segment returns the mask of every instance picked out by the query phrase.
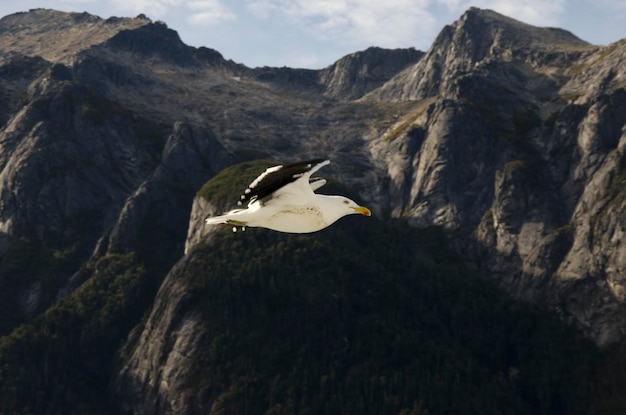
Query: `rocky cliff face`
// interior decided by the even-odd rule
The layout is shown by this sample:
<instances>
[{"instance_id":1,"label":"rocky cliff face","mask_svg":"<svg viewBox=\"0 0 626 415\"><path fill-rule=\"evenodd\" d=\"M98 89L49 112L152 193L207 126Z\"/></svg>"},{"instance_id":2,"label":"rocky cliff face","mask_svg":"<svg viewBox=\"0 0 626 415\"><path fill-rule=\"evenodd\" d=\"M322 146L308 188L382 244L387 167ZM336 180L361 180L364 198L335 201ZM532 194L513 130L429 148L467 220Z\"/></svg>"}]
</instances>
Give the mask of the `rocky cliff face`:
<instances>
[{"instance_id":1,"label":"rocky cliff face","mask_svg":"<svg viewBox=\"0 0 626 415\"><path fill-rule=\"evenodd\" d=\"M198 311L190 306L191 295L187 285L180 280L180 274L186 263L193 260L193 253L173 268L161 287L148 321L139 334L139 327L130 337L138 337L128 365L123 368L117 379L114 393L127 413L160 413L164 414L175 413L190 413L190 408L198 408L198 401L190 395L187 383L189 368L193 366L199 341L204 331L202 317ZM142 399L133 399L134 394L139 394Z\"/></svg>"},{"instance_id":2,"label":"rocky cliff face","mask_svg":"<svg viewBox=\"0 0 626 415\"><path fill-rule=\"evenodd\" d=\"M46 9L33 9L28 12L18 13L4 17L0 20L0 50L2 50L2 60L15 55L36 56L50 62L69 62L76 53L102 43L121 32L127 30L134 30L150 23L149 19L142 15L135 18L111 18L105 20L87 13L67 13Z\"/></svg>"},{"instance_id":3,"label":"rocky cliff face","mask_svg":"<svg viewBox=\"0 0 626 415\"><path fill-rule=\"evenodd\" d=\"M456 96L466 78L483 74L493 82L497 80L512 82L512 87L519 86L528 94L535 95L540 92L554 80L561 78L563 71L585 52L595 48L570 33L559 29L533 27L491 11L471 8L455 23L444 28L438 36L430 49L420 61L397 76L375 92L375 96L392 100L422 99L432 96Z\"/></svg>"},{"instance_id":4,"label":"rocky cliff face","mask_svg":"<svg viewBox=\"0 0 626 415\"><path fill-rule=\"evenodd\" d=\"M390 206L395 216L403 216L416 225L440 224L465 233L463 244L475 251L479 266L491 273L503 288L520 298L550 306L581 327L600 344L612 343L624 335L623 280L620 263L594 260L601 251L619 255L619 236L609 242L605 234L619 235L624 224L609 212L622 207L624 127L626 120L623 73L618 63L624 60L626 49L623 41L604 47L593 47L561 30L534 28L486 11L472 9L453 25L446 27L420 62L407 69L372 94L382 99L419 101L414 110L400 119L381 141L371 143L371 154L391 175ZM597 221L611 225L599 231Z\"/></svg>"},{"instance_id":5,"label":"rocky cliff face","mask_svg":"<svg viewBox=\"0 0 626 415\"><path fill-rule=\"evenodd\" d=\"M321 82L324 86L325 93L329 96L347 100L357 99L378 88L399 72L408 66L416 63L423 56L423 52L411 49L388 50L372 47L364 51L355 53L344 57L321 71L320 76Z\"/></svg>"},{"instance_id":6,"label":"rocky cliff face","mask_svg":"<svg viewBox=\"0 0 626 415\"><path fill-rule=\"evenodd\" d=\"M186 110L177 102L171 105L177 109L171 115L168 108L147 109L141 89L158 83L154 76L158 65L170 61L195 68L212 63L215 58L207 49L197 50L182 44L175 33L161 24L152 24L146 18L104 20L91 16L63 13L47 10L37 10L2 19L0 41L3 46L1 75L4 123L0 131L2 146L0 157L0 230L5 248L18 239L40 240L83 261L94 253L142 251L147 256L155 255L169 263L182 252L191 201L197 188L213 174L236 160L219 142L207 124L187 123L188 118L178 116ZM57 45L54 41L42 56L32 56L45 33L65 40ZM121 55L134 57L134 62L153 58L156 68L148 69L119 63ZM159 234L156 244L144 250L138 247L138 241L150 232ZM166 85L152 90L161 97L173 90ZM59 277L57 289L62 289L68 283L69 275ZM155 51L153 39L160 36L160 49ZM41 309L45 303L27 307Z\"/></svg>"},{"instance_id":7,"label":"rocky cliff face","mask_svg":"<svg viewBox=\"0 0 626 415\"><path fill-rule=\"evenodd\" d=\"M419 60L423 56L423 52L412 49L401 49L389 50L370 46L367 50L347 55L328 67L320 70L262 67L251 71L245 70L241 72L260 81L297 90L301 93L307 92L341 100L355 100L378 88L399 72Z\"/></svg>"},{"instance_id":8,"label":"rocky cliff face","mask_svg":"<svg viewBox=\"0 0 626 415\"><path fill-rule=\"evenodd\" d=\"M146 325L128 342L131 352L117 385L148 397L145 402L124 401L136 413L182 413L190 404L177 399L187 357L192 353L203 324L198 314L185 307L185 288L176 273L194 258L193 247L208 236L200 221L209 213L232 206L214 206L194 194L208 178L235 162L265 158L287 161L322 156L333 160L324 173L353 188L378 217L401 219L416 227L443 225L468 263L513 296L548 308L603 346L625 337L626 257L623 248L626 200L626 117L626 41L595 47L562 30L533 27L487 10L472 9L441 32L429 51L370 49L347 56L322 71L285 68L250 68L224 59L216 50L187 47L167 25L144 18L103 20L93 16L40 9L0 19L0 247L6 256L19 240L40 241L75 259L75 272L84 261L111 253L136 252L159 281L185 252L189 254L168 273ZM7 325L13 327L62 297L72 288L74 272L66 271L50 282L27 279L5 296L25 315ZM43 283L53 294L41 295ZM41 47L43 38L54 40Z\"/></svg>"}]
</instances>

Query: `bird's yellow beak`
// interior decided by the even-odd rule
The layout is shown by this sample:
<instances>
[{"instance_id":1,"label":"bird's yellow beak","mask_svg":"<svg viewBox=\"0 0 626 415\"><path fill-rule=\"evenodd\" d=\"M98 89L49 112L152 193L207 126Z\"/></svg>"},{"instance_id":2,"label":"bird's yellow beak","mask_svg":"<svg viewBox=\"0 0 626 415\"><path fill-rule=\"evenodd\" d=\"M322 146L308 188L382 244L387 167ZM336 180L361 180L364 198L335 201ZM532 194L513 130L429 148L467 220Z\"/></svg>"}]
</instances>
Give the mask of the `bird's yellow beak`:
<instances>
[{"instance_id":1,"label":"bird's yellow beak","mask_svg":"<svg viewBox=\"0 0 626 415\"><path fill-rule=\"evenodd\" d=\"M355 212L365 216L371 216L371 212L368 208L360 206L356 207L351 208L355 211Z\"/></svg>"}]
</instances>

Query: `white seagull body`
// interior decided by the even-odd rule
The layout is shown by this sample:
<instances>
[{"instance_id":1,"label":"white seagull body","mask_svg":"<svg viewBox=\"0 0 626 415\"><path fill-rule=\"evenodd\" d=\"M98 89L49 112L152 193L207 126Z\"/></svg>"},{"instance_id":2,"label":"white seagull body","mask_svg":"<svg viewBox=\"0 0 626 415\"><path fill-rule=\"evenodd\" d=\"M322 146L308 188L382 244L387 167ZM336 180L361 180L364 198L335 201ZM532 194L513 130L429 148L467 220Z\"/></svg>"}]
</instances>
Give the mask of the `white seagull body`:
<instances>
[{"instance_id":1,"label":"white seagull body","mask_svg":"<svg viewBox=\"0 0 626 415\"><path fill-rule=\"evenodd\" d=\"M228 224L233 226L233 232L239 227L261 227L287 233L311 233L326 228L344 216L352 214L371 216L370 210L343 196L320 195L313 193L327 182L323 179L310 177L320 168L329 164L329 160L316 159L307 161L269 167L251 183L240 198L239 204L248 203L246 209L236 209L221 216L206 218L206 224Z\"/></svg>"}]
</instances>

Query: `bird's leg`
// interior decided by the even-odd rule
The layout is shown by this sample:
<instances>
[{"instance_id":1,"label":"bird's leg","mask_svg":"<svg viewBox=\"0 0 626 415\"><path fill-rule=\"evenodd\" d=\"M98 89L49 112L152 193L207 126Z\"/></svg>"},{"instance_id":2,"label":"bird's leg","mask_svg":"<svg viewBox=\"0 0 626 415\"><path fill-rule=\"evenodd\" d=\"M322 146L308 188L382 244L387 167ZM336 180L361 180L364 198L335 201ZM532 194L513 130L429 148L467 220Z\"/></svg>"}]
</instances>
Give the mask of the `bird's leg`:
<instances>
[{"instance_id":1,"label":"bird's leg","mask_svg":"<svg viewBox=\"0 0 626 415\"><path fill-rule=\"evenodd\" d=\"M226 223L233 226L239 227L243 227L247 226L247 222L229 219Z\"/></svg>"},{"instance_id":2,"label":"bird's leg","mask_svg":"<svg viewBox=\"0 0 626 415\"><path fill-rule=\"evenodd\" d=\"M247 222L234 220L230 219L232 220L228 220L226 223L233 226L232 230L234 231L232 232L237 232L237 228L241 228L242 231L245 231L245 227L247 226Z\"/></svg>"}]
</instances>

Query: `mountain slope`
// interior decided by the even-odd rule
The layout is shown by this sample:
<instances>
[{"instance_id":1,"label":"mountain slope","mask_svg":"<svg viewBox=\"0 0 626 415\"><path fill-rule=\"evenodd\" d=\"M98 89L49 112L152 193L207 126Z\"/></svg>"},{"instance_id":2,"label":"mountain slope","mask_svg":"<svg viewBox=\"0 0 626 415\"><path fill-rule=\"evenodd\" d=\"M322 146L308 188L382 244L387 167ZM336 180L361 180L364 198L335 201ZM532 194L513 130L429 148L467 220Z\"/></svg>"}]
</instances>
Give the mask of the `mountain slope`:
<instances>
[{"instance_id":1,"label":"mountain slope","mask_svg":"<svg viewBox=\"0 0 626 415\"><path fill-rule=\"evenodd\" d=\"M624 357L626 258L623 254L626 98L624 79L625 41L602 47L587 44L566 31L529 26L491 11L472 8L440 33L429 51L369 49L346 56L326 69L250 68L224 59L216 50L186 46L166 24L140 17L101 19L93 16L40 9L0 18L0 265L0 413L46 413L174 413L252 411L360 411L369 407L380 413L448 413L463 404L478 412L553 413L623 413ZM231 208L241 189L272 160L286 162L325 156L333 161L322 173L334 180L323 189L348 194L374 211L372 221L346 220L325 232L300 238L257 231L235 235L203 226L203 217ZM49 48L41 48L42 39L50 37Z\"/></svg>"},{"instance_id":2,"label":"mountain slope","mask_svg":"<svg viewBox=\"0 0 626 415\"><path fill-rule=\"evenodd\" d=\"M8 55L15 54L40 57L47 61L55 63L68 61L79 51L101 43L109 39L124 30L132 30L151 23L143 14L135 18L111 18L105 20L87 13L68 13L47 9L34 9L27 12L14 14L2 18L0 22L0 49L4 58Z\"/></svg>"},{"instance_id":3,"label":"mountain slope","mask_svg":"<svg viewBox=\"0 0 626 415\"><path fill-rule=\"evenodd\" d=\"M559 78L561 70L583 54L596 49L569 32L559 29L534 27L489 10L470 8L460 19L442 30L429 50L419 62L403 71L374 93L376 97L392 100L424 99L433 96L453 96L460 80L466 75L473 75L487 70L490 78L499 78L504 77L515 85L524 81L518 77L529 71L541 74L548 79ZM535 93L540 89L527 91L537 80L533 80L522 87L528 92ZM499 68L505 67L504 71L495 71Z\"/></svg>"},{"instance_id":4,"label":"mountain slope","mask_svg":"<svg viewBox=\"0 0 626 415\"><path fill-rule=\"evenodd\" d=\"M416 100L413 109L381 133L382 139L371 142L370 153L391 177L389 206L395 216L403 216L416 225L440 224L458 230L466 252L504 288L516 297L550 307L580 327L600 344L611 344L624 336L624 281L618 245L624 222L612 213L621 208L623 157L625 112L623 63L626 43L618 42L605 48L593 47L565 32L528 26L488 11L471 9L455 24L444 29L431 49L421 60L372 93L377 99ZM610 218L596 238L590 230L605 212ZM610 252L614 259L594 264L599 252ZM617 235L611 241L600 235Z\"/></svg>"},{"instance_id":5,"label":"mountain slope","mask_svg":"<svg viewBox=\"0 0 626 415\"><path fill-rule=\"evenodd\" d=\"M376 219L347 218L325 233L295 236L254 229L238 234L222 227L191 248L165 279L151 314L115 385L116 396L132 413L281 413L397 413L411 410L432 413L497 413L505 406L510 413L528 413L533 408L540 413L583 413L590 402L591 384L565 382L568 377L594 378L589 345L571 330L565 329L555 319L502 297L492 285L468 271L450 249L441 230L425 229L416 233L397 222L383 223ZM246 163L224 170L204 186L201 197L218 206L224 194L236 199L238 187L223 188L236 177L247 183L264 163ZM539 367L532 363L544 358L552 364ZM350 191L338 185L329 193Z\"/></svg>"},{"instance_id":6,"label":"mountain slope","mask_svg":"<svg viewBox=\"0 0 626 415\"><path fill-rule=\"evenodd\" d=\"M372 47L364 51L355 53L342 58L320 72L321 83L325 85L326 94L330 96L345 99L357 99L381 86L396 74L406 67L418 61L423 56L423 52L409 49L388 50Z\"/></svg>"}]
</instances>

